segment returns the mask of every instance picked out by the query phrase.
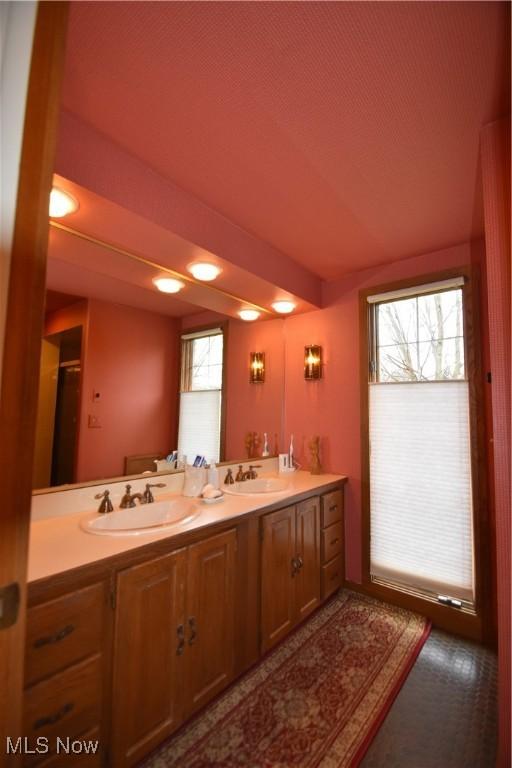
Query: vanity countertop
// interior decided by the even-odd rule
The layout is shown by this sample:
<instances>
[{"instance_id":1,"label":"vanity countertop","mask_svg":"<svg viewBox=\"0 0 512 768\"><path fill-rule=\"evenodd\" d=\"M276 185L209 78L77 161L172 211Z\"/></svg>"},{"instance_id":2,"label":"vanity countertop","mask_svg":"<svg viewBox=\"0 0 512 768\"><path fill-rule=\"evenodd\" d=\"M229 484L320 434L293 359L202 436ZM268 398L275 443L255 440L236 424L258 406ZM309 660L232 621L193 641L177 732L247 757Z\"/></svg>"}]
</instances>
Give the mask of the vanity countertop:
<instances>
[{"instance_id":1,"label":"vanity countertop","mask_svg":"<svg viewBox=\"0 0 512 768\"><path fill-rule=\"evenodd\" d=\"M346 476L330 474L312 475L304 471L297 471L289 476L289 487L286 491L246 496L225 494L223 502L213 505L203 504L200 499L189 499L201 509L201 514L186 524L177 524L175 528L136 535L118 536L95 535L81 530L80 523L83 519L91 517L91 511L45 519L32 522L30 532L28 570L28 583L33 582L80 567L101 561L164 539L172 539L194 530L205 529L220 523L237 519L247 514L285 506L297 497L310 492L321 491L332 484L346 481ZM183 498L180 494L166 493L158 496L158 500Z\"/></svg>"}]
</instances>

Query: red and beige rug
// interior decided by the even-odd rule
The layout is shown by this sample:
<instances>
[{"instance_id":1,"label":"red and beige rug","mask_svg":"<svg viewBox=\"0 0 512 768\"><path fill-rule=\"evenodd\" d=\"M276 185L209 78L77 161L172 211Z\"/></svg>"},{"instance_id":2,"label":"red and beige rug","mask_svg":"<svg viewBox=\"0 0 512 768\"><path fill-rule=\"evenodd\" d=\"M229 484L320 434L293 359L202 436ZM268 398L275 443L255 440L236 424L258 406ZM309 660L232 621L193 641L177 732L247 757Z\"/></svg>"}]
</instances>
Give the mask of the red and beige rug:
<instances>
[{"instance_id":1,"label":"red and beige rug","mask_svg":"<svg viewBox=\"0 0 512 768\"><path fill-rule=\"evenodd\" d=\"M403 610L345 590L321 609L296 632L146 761L145 768L293 768L346 768L358 765L405 679L430 631L429 622L424 618Z\"/></svg>"}]
</instances>

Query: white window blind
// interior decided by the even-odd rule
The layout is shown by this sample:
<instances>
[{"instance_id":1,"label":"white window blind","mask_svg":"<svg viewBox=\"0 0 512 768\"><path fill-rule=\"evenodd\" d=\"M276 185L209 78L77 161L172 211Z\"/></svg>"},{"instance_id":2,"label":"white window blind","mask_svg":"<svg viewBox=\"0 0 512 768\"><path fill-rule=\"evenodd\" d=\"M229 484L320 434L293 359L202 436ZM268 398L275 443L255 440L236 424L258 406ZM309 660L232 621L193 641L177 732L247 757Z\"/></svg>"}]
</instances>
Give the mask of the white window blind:
<instances>
[{"instance_id":1,"label":"white window blind","mask_svg":"<svg viewBox=\"0 0 512 768\"><path fill-rule=\"evenodd\" d=\"M179 437L178 449L182 455L187 456L188 463L192 463L197 455L203 455L208 460L219 461L220 439L221 390L203 390L197 391L182 392L180 396Z\"/></svg>"},{"instance_id":2,"label":"white window blind","mask_svg":"<svg viewBox=\"0 0 512 768\"><path fill-rule=\"evenodd\" d=\"M405 586L425 590L472 602L474 595L473 539L468 387L468 382L463 380L369 384L370 437L371 576Z\"/></svg>"}]
</instances>

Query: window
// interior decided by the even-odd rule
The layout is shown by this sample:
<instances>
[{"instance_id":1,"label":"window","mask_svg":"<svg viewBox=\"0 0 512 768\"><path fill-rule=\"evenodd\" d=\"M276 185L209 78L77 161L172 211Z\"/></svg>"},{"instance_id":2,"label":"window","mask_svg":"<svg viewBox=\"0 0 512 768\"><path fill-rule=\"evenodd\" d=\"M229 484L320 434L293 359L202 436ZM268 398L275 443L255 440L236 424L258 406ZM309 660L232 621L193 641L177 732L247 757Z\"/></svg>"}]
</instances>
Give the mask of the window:
<instances>
[{"instance_id":1,"label":"window","mask_svg":"<svg viewBox=\"0 0 512 768\"><path fill-rule=\"evenodd\" d=\"M182 348L178 446L179 451L191 463L197 455L203 455L209 461L219 461L221 457L221 426L224 336L220 327L205 331L183 335L181 339Z\"/></svg>"},{"instance_id":2,"label":"window","mask_svg":"<svg viewBox=\"0 0 512 768\"><path fill-rule=\"evenodd\" d=\"M441 601L458 601L471 611L475 598L469 386L465 359L463 277L437 283L368 297L370 322L369 441L370 577L375 582Z\"/></svg>"}]
</instances>

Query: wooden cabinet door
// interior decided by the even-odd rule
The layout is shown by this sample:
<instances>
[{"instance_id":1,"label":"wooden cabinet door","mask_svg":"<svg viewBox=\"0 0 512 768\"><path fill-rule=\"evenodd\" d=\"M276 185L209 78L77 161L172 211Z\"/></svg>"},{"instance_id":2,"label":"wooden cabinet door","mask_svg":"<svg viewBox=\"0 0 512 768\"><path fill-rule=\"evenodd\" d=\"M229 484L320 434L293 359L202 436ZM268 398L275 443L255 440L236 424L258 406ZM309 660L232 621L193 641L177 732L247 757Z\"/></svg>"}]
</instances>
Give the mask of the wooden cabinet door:
<instances>
[{"instance_id":1,"label":"wooden cabinet door","mask_svg":"<svg viewBox=\"0 0 512 768\"><path fill-rule=\"evenodd\" d=\"M295 579L295 592L296 620L300 621L315 609L320 604L321 584L320 555L320 501L319 496L306 500L297 505L296 530L296 556L299 566Z\"/></svg>"},{"instance_id":2,"label":"wooden cabinet door","mask_svg":"<svg viewBox=\"0 0 512 768\"><path fill-rule=\"evenodd\" d=\"M171 733L183 717L181 657L184 650L186 550L181 550L130 568L120 573L117 582L117 604L115 632L112 735L115 766L132 766Z\"/></svg>"},{"instance_id":3,"label":"wooden cabinet door","mask_svg":"<svg viewBox=\"0 0 512 768\"><path fill-rule=\"evenodd\" d=\"M229 683L234 673L234 634L236 529L214 536L188 547L186 631L186 647L184 656L186 661L185 693L187 715L203 706Z\"/></svg>"},{"instance_id":4,"label":"wooden cabinet door","mask_svg":"<svg viewBox=\"0 0 512 768\"><path fill-rule=\"evenodd\" d=\"M267 651L288 633L293 626L295 618L295 579L293 562L296 555L296 507L289 507L263 516L261 523L263 536L262 549L262 589L261 593L262 609L262 650Z\"/></svg>"}]
</instances>

